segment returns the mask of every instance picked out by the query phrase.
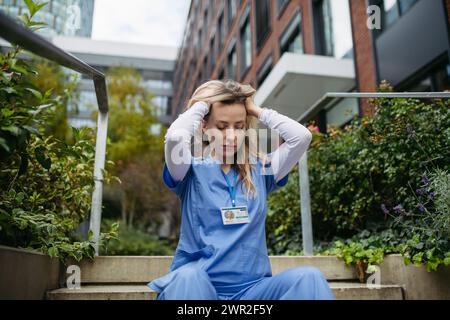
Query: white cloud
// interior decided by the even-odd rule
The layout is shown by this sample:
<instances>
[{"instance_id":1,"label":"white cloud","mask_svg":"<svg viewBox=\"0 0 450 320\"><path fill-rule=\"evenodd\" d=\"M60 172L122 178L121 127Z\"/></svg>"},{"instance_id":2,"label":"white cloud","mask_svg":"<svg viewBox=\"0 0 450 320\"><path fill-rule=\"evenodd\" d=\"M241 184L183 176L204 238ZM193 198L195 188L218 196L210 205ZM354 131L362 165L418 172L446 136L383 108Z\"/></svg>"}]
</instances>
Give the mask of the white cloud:
<instances>
[{"instance_id":1,"label":"white cloud","mask_svg":"<svg viewBox=\"0 0 450 320\"><path fill-rule=\"evenodd\" d=\"M164 45L177 47L181 45L182 38L190 3L190 0L130 0L126 1L120 0L95 0L95 5L93 31L92 38L100 40L105 40L140 43L156 45Z\"/></svg>"}]
</instances>

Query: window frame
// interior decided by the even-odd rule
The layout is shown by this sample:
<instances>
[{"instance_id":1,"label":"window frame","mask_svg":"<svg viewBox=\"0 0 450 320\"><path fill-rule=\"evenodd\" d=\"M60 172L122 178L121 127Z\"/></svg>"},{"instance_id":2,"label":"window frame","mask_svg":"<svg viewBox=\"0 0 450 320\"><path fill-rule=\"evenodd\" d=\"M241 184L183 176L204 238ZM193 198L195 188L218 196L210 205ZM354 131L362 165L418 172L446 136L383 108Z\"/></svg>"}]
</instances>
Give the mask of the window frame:
<instances>
[{"instance_id":1,"label":"window frame","mask_svg":"<svg viewBox=\"0 0 450 320\"><path fill-rule=\"evenodd\" d=\"M272 70L274 65L273 62L272 52L270 52L263 62L259 67L256 73L256 84L258 88L262 85Z\"/></svg>"},{"instance_id":2,"label":"window frame","mask_svg":"<svg viewBox=\"0 0 450 320\"><path fill-rule=\"evenodd\" d=\"M297 29L301 39L301 49L304 54L304 38L302 32L302 13L298 7L295 12L283 31L280 36L278 41L279 47L279 52L280 58L285 52L289 51L284 49L288 43L291 44L293 40L292 38L296 38Z\"/></svg>"},{"instance_id":3,"label":"window frame","mask_svg":"<svg viewBox=\"0 0 450 320\"><path fill-rule=\"evenodd\" d=\"M236 38L233 38L230 42L227 52L227 64L228 70L227 77L231 79L236 80L237 74L237 42ZM233 64L234 58L236 59L235 61L235 65L232 66L233 72L233 74L230 69L230 64Z\"/></svg>"},{"instance_id":4,"label":"window frame","mask_svg":"<svg viewBox=\"0 0 450 320\"><path fill-rule=\"evenodd\" d=\"M254 0L254 6L255 12L254 17L255 21L256 43L256 52L259 53L264 46L266 42L270 36L272 29L271 2L273 1L268 0ZM265 30L260 28L265 25L258 19L262 19L266 17L259 16L258 8L257 4L261 4L264 1L267 5L267 17L268 19Z\"/></svg>"},{"instance_id":5,"label":"window frame","mask_svg":"<svg viewBox=\"0 0 450 320\"><path fill-rule=\"evenodd\" d=\"M243 79L251 68L253 61L252 32L250 14L250 4L245 9L244 14L241 16L239 32L240 42L240 56L239 60L240 64L240 79ZM247 32L249 32L250 42L250 61L247 61L246 56L247 58Z\"/></svg>"}]
</instances>

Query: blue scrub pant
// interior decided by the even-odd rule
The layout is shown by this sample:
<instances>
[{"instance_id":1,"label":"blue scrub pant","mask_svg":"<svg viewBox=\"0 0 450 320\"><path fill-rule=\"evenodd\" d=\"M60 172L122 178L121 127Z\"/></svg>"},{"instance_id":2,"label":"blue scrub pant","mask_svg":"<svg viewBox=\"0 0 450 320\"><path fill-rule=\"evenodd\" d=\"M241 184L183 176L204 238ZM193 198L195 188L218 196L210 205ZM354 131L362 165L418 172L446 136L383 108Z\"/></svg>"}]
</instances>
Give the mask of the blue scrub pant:
<instances>
[{"instance_id":1,"label":"blue scrub pant","mask_svg":"<svg viewBox=\"0 0 450 320\"><path fill-rule=\"evenodd\" d=\"M305 300L311 300L315 299L324 300L334 300L335 298L326 280L321 271L317 268L309 266L302 266L290 268L270 277L265 277L261 280L234 294L222 294L215 289L207 273L204 270L194 267L184 268L177 273L169 284L157 295L157 300Z\"/></svg>"}]
</instances>

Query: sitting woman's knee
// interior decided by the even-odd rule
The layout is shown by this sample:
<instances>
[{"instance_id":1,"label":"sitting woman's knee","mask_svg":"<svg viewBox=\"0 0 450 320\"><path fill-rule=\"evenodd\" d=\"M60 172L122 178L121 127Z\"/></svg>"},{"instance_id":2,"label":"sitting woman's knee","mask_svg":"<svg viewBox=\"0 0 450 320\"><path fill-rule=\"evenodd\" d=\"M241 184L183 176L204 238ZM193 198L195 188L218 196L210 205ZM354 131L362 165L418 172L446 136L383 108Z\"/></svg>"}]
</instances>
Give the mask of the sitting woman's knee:
<instances>
[{"instance_id":1,"label":"sitting woman's knee","mask_svg":"<svg viewBox=\"0 0 450 320\"><path fill-rule=\"evenodd\" d=\"M203 270L199 268L190 266L185 266L187 267L180 268L180 270L178 270L178 274L177 277L180 278L187 280L201 281L203 279L207 280L207 273Z\"/></svg>"},{"instance_id":2,"label":"sitting woman's knee","mask_svg":"<svg viewBox=\"0 0 450 320\"><path fill-rule=\"evenodd\" d=\"M323 278L324 278L324 276L321 270L316 267L310 266L299 266L301 267L296 267L292 269L292 271L296 276L301 277Z\"/></svg>"}]
</instances>

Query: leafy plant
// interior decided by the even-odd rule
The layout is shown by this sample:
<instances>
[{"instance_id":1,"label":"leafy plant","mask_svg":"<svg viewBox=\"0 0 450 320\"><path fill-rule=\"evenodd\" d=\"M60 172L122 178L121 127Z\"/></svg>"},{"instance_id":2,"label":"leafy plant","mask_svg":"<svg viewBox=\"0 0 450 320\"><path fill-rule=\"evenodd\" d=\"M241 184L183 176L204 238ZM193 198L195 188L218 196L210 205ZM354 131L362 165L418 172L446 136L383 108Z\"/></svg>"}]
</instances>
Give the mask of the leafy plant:
<instances>
[{"instance_id":1,"label":"leafy plant","mask_svg":"<svg viewBox=\"0 0 450 320\"><path fill-rule=\"evenodd\" d=\"M435 270L441 265L449 265L449 200L448 173L450 169L450 100L377 99L371 101L375 111L374 116L357 118L344 128L329 127L326 133L321 133L310 126L313 138L308 155L312 217L316 252L337 254L352 264L371 264L377 262L381 254L392 253L403 253L406 262L410 261L427 266L427 271ZM270 196L267 221L269 251L273 254L301 254L301 233L297 169L293 169L287 186ZM393 91L387 83L381 83L380 91ZM365 232L370 232L371 241Z\"/></svg>"},{"instance_id":2,"label":"leafy plant","mask_svg":"<svg viewBox=\"0 0 450 320\"><path fill-rule=\"evenodd\" d=\"M330 244L328 248L323 248L319 254L324 255L334 255L345 261L346 264L355 266L357 271L358 277L361 283L365 282L367 274L366 271L371 269L372 266L381 264L386 254L399 253L398 245L402 242L403 233L399 233L394 229L390 228L382 230L376 225L371 226L348 239L336 239Z\"/></svg>"},{"instance_id":3,"label":"leafy plant","mask_svg":"<svg viewBox=\"0 0 450 320\"><path fill-rule=\"evenodd\" d=\"M380 264L383 260L385 252L384 248L366 248L359 242L354 242L350 241L346 243L340 241L336 241L333 248L323 253L324 255L328 254L335 255L339 258L344 260L347 265L356 265L359 279L362 284L365 280L365 273L368 268L372 265L376 265Z\"/></svg>"},{"instance_id":4,"label":"leafy plant","mask_svg":"<svg viewBox=\"0 0 450 320\"><path fill-rule=\"evenodd\" d=\"M300 206L298 184L298 166L295 166L289 174L288 183L282 188L274 192L268 197L267 203L268 209L267 214L266 235L269 253L274 255L285 254L291 252L298 252L301 242L301 231Z\"/></svg>"},{"instance_id":5,"label":"leafy plant","mask_svg":"<svg viewBox=\"0 0 450 320\"><path fill-rule=\"evenodd\" d=\"M13 246L34 249L65 260L69 257L79 260L83 257L93 257L94 250L92 237L87 241L79 241L74 231L89 214L93 184L94 145L94 131L86 129L80 130L73 129L73 141L68 143L49 134L47 124L63 105L65 98L57 94L53 94L54 88L47 88L43 91L31 82L32 75L39 76L32 63L18 57L22 50L16 45L13 50L4 54L0 52L0 243ZM33 16L45 5L26 1L29 12L24 14L21 19L28 28L35 30L45 25L32 20ZM101 235L101 245L105 245L110 240L117 236L117 226L113 225L109 231ZM73 87L65 90L64 95L71 95ZM105 183L112 177L105 170Z\"/></svg>"},{"instance_id":6,"label":"leafy plant","mask_svg":"<svg viewBox=\"0 0 450 320\"><path fill-rule=\"evenodd\" d=\"M399 229L408 230L409 238L404 241L400 246L400 252L404 255L406 263L413 263L417 265L425 264L428 271L435 270L441 265L450 265L450 173L441 169L436 169L430 176L422 175L422 185L411 193L415 194L416 200L416 205L411 208L405 208L400 204L391 209L384 207L383 209L387 215L391 216L393 220L393 224Z\"/></svg>"},{"instance_id":7,"label":"leafy plant","mask_svg":"<svg viewBox=\"0 0 450 320\"><path fill-rule=\"evenodd\" d=\"M72 257L78 260L83 256L93 257L93 241L82 242L75 241L76 237L73 231L89 214L93 184L93 168L94 156L93 131L86 129L78 130L74 129L75 144L69 145L50 136L44 138L32 137L26 150L30 155L27 165L27 170L21 174L12 161L10 166L2 165L2 182L8 182L0 194L0 243L17 247L34 248L55 257L61 257L63 261L68 257ZM115 229L101 236L106 241L115 236Z\"/></svg>"}]
</instances>

